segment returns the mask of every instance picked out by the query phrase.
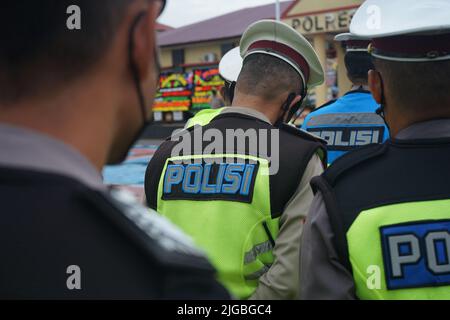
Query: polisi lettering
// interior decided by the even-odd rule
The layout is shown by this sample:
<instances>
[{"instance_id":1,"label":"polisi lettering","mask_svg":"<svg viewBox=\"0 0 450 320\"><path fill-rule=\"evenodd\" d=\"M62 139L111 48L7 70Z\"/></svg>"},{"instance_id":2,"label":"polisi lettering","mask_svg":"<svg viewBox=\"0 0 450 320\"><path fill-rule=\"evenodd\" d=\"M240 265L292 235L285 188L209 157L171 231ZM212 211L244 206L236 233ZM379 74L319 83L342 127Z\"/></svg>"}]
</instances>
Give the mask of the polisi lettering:
<instances>
[{"instance_id":1,"label":"polisi lettering","mask_svg":"<svg viewBox=\"0 0 450 320\"><path fill-rule=\"evenodd\" d=\"M246 163L209 163L177 164L173 163L168 165L164 178L163 197L169 200L184 199L210 200L219 196L224 198L224 200L231 196L230 200L238 200L234 197L239 197L248 202L252 192L258 165Z\"/></svg>"},{"instance_id":2,"label":"polisi lettering","mask_svg":"<svg viewBox=\"0 0 450 320\"><path fill-rule=\"evenodd\" d=\"M436 221L438 222L416 223L382 228L382 237L387 283L388 287L392 289L409 288L417 287L446 285L450 284L450 221Z\"/></svg>"},{"instance_id":3,"label":"polisi lettering","mask_svg":"<svg viewBox=\"0 0 450 320\"><path fill-rule=\"evenodd\" d=\"M394 277L403 277L403 272L402 268L404 265L417 263L421 258L425 258L429 270L436 274L450 274L450 263L449 259L450 255L450 233L446 231L430 232L422 241L424 242L422 247L425 250L421 250L420 241L422 240L413 234L405 235L393 236L389 238L389 248L391 256L391 269ZM444 247L444 254L442 261L439 261L436 243L441 241ZM401 244L408 247L407 253L403 253L399 250Z\"/></svg>"},{"instance_id":4,"label":"polisi lettering","mask_svg":"<svg viewBox=\"0 0 450 320\"><path fill-rule=\"evenodd\" d=\"M383 141L384 131L384 127L366 127L368 128L360 127L328 127L324 128L317 128L309 129L308 131L318 136L327 141L329 150L340 150L345 151L350 150L356 147L359 147L371 144L380 143Z\"/></svg>"},{"instance_id":5,"label":"polisi lettering","mask_svg":"<svg viewBox=\"0 0 450 320\"><path fill-rule=\"evenodd\" d=\"M350 137L347 141L343 136L344 132L340 131L327 131L325 130L320 132L319 136L329 142L329 145L336 146L346 147L347 146L362 146L367 145L373 143L377 143L379 139L379 132L371 130L352 130L350 133Z\"/></svg>"}]
</instances>

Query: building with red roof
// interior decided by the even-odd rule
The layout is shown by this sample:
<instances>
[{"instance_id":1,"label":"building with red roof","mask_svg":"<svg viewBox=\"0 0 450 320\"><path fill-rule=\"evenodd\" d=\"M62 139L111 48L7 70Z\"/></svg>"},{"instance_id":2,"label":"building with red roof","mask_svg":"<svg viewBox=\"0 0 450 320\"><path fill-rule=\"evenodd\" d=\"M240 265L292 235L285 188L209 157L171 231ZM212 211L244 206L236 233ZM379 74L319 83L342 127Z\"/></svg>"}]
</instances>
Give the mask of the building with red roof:
<instances>
[{"instance_id":1,"label":"building with red roof","mask_svg":"<svg viewBox=\"0 0 450 320\"><path fill-rule=\"evenodd\" d=\"M163 69L166 73L176 73L181 74L198 70L216 69L221 58L226 52L239 45L240 38L249 25L261 19L275 19L275 0L273 4L266 5L244 9L175 29L166 28L164 32L158 32L158 42L161 49L161 62ZM342 46L332 40L337 33L348 32L352 17L358 7L362 4L363 0L294 0L280 2L282 21L291 26L307 38L314 46L327 75L326 83L316 89L312 94L316 105L320 105L340 94L346 93L350 89L351 84L347 77L344 61L345 52ZM184 110L185 106L179 107Z\"/></svg>"}]
</instances>

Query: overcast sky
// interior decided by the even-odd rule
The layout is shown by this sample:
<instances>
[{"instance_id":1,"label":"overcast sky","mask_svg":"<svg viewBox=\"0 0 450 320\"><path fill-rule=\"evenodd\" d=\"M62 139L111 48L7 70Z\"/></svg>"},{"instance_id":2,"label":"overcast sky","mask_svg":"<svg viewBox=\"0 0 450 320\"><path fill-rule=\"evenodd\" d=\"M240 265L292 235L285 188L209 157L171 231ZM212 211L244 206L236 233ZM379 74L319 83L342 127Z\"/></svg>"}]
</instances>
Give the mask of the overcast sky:
<instances>
[{"instance_id":1,"label":"overcast sky","mask_svg":"<svg viewBox=\"0 0 450 320\"><path fill-rule=\"evenodd\" d=\"M159 21L160 22L174 27L178 27L204 20L238 10L244 8L251 7L273 3L274 5L276 0L168 0L168 5L165 10ZM275 11L275 4L274 6L274 13Z\"/></svg>"}]
</instances>

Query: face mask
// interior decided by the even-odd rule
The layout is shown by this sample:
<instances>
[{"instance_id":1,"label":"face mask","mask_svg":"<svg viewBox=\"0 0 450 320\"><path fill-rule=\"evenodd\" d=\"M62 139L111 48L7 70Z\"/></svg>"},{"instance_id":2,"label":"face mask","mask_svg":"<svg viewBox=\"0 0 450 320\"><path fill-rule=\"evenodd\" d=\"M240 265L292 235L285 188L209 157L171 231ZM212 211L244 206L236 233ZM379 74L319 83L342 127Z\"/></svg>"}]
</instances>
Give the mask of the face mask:
<instances>
[{"instance_id":1,"label":"face mask","mask_svg":"<svg viewBox=\"0 0 450 320\"><path fill-rule=\"evenodd\" d=\"M146 13L142 11L135 19L130 29L129 38L129 48L128 46L129 64L130 68L137 94L142 116L142 125L136 133L131 141L130 140L127 150L123 153L127 153L122 157L125 159L128 153L128 152L142 135L147 127L153 123L153 119L148 119L148 109L146 105L144 95L142 90L141 81L139 77L139 72L133 57L134 42L133 39L134 32L140 20L144 17ZM158 75L160 70L160 66L157 52L155 52L155 58L156 74Z\"/></svg>"},{"instance_id":2,"label":"face mask","mask_svg":"<svg viewBox=\"0 0 450 320\"><path fill-rule=\"evenodd\" d=\"M236 84L236 82L234 81L231 82L225 81L225 86L226 94L228 95L230 102L231 105L233 101L234 100L234 96Z\"/></svg>"},{"instance_id":3,"label":"face mask","mask_svg":"<svg viewBox=\"0 0 450 320\"><path fill-rule=\"evenodd\" d=\"M380 104L380 108L377 109L376 112L383 120L385 124L389 131L390 131L390 129L389 125L386 120L385 111L386 102L385 102L384 85L382 78L380 76L381 83L381 87L382 93L381 91L382 96L382 100Z\"/></svg>"}]
</instances>

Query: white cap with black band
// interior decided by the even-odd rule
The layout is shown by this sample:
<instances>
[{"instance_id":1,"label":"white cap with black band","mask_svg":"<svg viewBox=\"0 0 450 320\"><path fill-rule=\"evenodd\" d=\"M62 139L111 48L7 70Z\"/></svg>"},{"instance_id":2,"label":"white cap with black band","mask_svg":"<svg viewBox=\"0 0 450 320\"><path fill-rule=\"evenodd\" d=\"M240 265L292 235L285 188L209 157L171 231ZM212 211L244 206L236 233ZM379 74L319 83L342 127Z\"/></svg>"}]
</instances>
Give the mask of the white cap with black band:
<instances>
[{"instance_id":1,"label":"white cap with black band","mask_svg":"<svg viewBox=\"0 0 450 320\"><path fill-rule=\"evenodd\" d=\"M240 49L241 57L244 59L253 54L264 54L276 57L288 63L293 69L299 73L306 87L310 88L315 87L324 83L324 71L314 49L308 41L294 29L284 23L273 20L262 20L250 25L241 38Z\"/></svg>"},{"instance_id":2,"label":"white cap with black band","mask_svg":"<svg viewBox=\"0 0 450 320\"><path fill-rule=\"evenodd\" d=\"M428 62L450 60L450 1L446 0L367 0L354 15L350 28L350 32L358 36L366 37L372 40L370 51L373 56L379 59L403 62Z\"/></svg>"}]
</instances>

